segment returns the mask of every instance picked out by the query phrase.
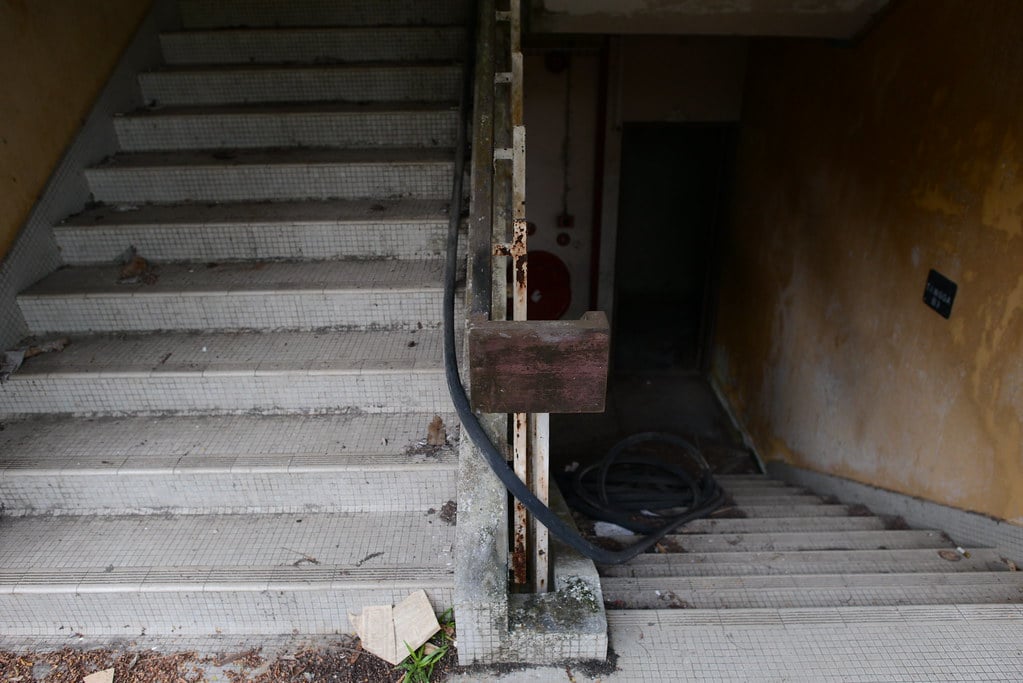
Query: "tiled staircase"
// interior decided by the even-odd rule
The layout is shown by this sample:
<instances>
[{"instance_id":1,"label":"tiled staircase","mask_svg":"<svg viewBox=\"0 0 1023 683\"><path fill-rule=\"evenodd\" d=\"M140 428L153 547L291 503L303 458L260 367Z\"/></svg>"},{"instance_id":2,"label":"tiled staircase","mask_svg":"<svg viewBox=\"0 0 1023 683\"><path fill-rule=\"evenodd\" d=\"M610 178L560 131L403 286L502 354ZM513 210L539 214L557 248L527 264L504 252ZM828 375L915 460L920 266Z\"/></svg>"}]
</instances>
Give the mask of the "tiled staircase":
<instances>
[{"instance_id":1,"label":"tiled staircase","mask_svg":"<svg viewBox=\"0 0 1023 683\"><path fill-rule=\"evenodd\" d=\"M457 426L445 390L441 352L442 253L448 218L467 6L459 0L303 0L181 0L182 30L161 36L166 67L138 77L146 108L115 119L121 152L85 173L97 205L54 228L66 266L23 292L18 302L35 335L71 337L65 351L31 358L0 390L0 632L9 635L115 634L320 633L349 630L346 611L398 600L423 587L439 611L452 601ZM156 268L139 284L121 284L117 258L132 246ZM428 426L437 414L447 426L448 446L427 446Z\"/></svg>"},{"instance_id":2,"label":"tiled staircase","mask_svg":"<svg viewBox=\"0 0 1023 683\"><path fill-rule=\"evenodd\" d=\"M862 506L844 505L761 475L719 476L731 504L714 517L693 522L660 543L659 552L644 554L624 565L600 567L602 588L614 647L621 654L622 673L636 670L669 672L678 680L1014 680L1019 678L1019 625L1023 615L1023 574L995 548L964 546L968 539L951 539L941 531L909 529L902 520L877 517Z\"/></svg>"}]
</instances>

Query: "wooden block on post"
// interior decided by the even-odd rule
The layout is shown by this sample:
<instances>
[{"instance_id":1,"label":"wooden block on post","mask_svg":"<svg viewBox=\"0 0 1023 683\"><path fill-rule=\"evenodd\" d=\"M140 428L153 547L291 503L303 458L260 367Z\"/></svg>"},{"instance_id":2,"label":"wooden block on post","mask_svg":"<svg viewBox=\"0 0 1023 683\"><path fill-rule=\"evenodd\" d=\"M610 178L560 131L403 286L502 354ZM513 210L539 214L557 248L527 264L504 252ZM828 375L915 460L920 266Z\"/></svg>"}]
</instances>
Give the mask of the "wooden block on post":
<instances>
[{"instance_id":1,"label":"wooden block on post","mask_svg":"<svg viewBox=\"0 0 1023 683\"><path fill-rule=\"evenodd\" d=\"M604 412L609 362L610 334L608 319L603 312L588 312L578 321L485 321L469 324L468 337L471 401L474 410L487 413L597 413Z\"/></svg>"}]
</instances>

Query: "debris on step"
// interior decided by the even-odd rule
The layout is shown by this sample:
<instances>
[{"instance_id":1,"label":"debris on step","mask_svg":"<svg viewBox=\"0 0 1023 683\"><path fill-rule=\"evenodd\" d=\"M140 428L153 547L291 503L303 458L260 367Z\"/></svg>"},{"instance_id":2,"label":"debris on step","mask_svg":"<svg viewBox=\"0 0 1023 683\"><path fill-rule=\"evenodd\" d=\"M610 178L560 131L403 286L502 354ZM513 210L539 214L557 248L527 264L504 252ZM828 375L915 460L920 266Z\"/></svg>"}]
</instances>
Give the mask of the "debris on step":
<instances>
[{"instance_id":1,"label":"debris on step","mask_svg":"<svg viewBox=\"0 0 1023 683\"><path fill-rule=\"evenodd\" d=\"M428 425L426 438L409 443L405 450L405 455L412 456L427 456L434 457L438 456L442 449L449 447L447 431L446 426L443 420L439 415L435 415Z\"/></svg>"},{"instance_id":2,"label":"debris on step","mask_svg":"<svg viewBox=\"0 0 1023 683\"><path fill-rule=\"evenodd\" d=\"M956 551L950 550L939 550L938 554L941 558L951 562L956 562L960 561L961 557Z\"/></svg>"},{"instance_id":3,"label":"debris on step","mask_svg":"<svg viewBox=\"0 0 1023 683\"><path fill-rule=\"evenodd\" d=\"M144 258L138 254L136 249L133 245L121 255L119 262L122 266L117 284L143 284L152 285L157 281L158 277L153 266Z\"/></svg>"},{"instance_id":4,"label":"debris on step","mask_svg":"<svg viewBox=\"0 0 1023 683\"><path fill-rule=\"evenodd\" d=\"M4 352L2 359L0 359L0 384L5 383L15 371L19 369L23 362L24 358L24 351L19 350Z\"/></svg>"},{"instance_id":5,"label":"debris on step","mask_svg":"<svg viewBox=\"0 0 1023 683\"><path fill-rule=\"evenodd\" d=\"M433 419L428 426L427 445L432 446L444 446L447 442L447 435L445 426L443 420L439 415L435 415Z\"/></svg>"},{"instance_id":6,"label":"debris on step","mask_svg":"<svg viewBox=\"0 0 1023 683\"><path fill-rule=\"evenodd\" d=\"M452 500L448 500L441 508L439 518L450 526L455 525L457 520L457 504Z\"/></svg>"},{"instance_id":7,"label":"debris on step","mask_svg":"<svg viewBox=\"0 0 1023 683\"><path fill-rule=\"evenodd\" d=\"M46 353L63 351L70 343L70 339L65 337L52 340L5 352L0 360L0 384L6 383L10 376L20 368L24 361L38 355Z\"/></svg>"},{"instance_id":8,"label":"debris on step","mask_svg":"<svg viewBox=\"0 0 1023 683\"><path fill-rule=\"evenodd\" d=\"M114 668L110 668L105 670L99 671L84 677L83 683L113 683L114 679Z\"/></svg>"},{"instance_id":9,"label":"debris on step","mask_svg":"<svg viewBox=\"0 0 1023 683\"><path fill-rule=\"evenodd\" d=\"M593 531L597 536L604 537L634 536L635 534L630 530L612 523L603 521L598 521L593 524Z\"/></svg>"},{"instance_id":10,"label":"debris on step","mask_svg":"<svg viewBox=\"0 0 1023 683\"><path fill-rule=\"evenodd\" d=\"M350 621L360 639L363 649L395 666L408 657L410 649L414 651L424 644L441 629L425 591L418 590L396 605L369 606L364 608L360 615L349 613Z\"/></svg>"}]
</instances>

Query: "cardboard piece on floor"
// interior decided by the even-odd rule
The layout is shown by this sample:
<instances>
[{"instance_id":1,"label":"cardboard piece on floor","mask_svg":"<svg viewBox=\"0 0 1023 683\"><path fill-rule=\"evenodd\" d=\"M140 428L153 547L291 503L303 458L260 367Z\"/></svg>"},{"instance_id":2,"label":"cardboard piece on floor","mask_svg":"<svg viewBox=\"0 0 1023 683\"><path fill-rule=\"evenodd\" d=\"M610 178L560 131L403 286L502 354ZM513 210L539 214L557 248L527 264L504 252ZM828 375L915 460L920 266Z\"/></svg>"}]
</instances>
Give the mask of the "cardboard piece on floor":
<instances>
[{"instance_id":1,"label":"cardboard piece on floor","mask_svg":"<svg viewBox=\"0 0 1023 683\"><path fill-rule=\"evenodd\" d=\"M83 683L113 683L114 677L114 668L96 672L87 676L83 679Z\"/></svg>"},{"instance_id":2,"label":"cardboard piece on floor","mask_svg":"<svg viewBox=\"0 0 1023 683\"><path fill-rule=\"evenodd\" d=\"M408 648L417 649L425 643L441 629L425 591L420 590L413 593L403 601L394 606L372 606L364 608L362 615L348 614L351 622L361 640L362 648L395 666L409 655Z\"/></svg>"}]
</instances>

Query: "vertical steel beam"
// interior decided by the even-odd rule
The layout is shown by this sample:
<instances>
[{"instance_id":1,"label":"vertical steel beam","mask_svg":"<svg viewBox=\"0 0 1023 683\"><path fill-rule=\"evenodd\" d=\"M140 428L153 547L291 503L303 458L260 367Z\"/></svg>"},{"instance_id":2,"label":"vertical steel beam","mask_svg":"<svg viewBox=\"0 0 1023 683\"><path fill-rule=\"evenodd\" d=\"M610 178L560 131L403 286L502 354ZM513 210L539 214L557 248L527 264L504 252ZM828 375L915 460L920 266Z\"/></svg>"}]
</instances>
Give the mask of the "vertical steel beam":
<instances>
[{"instance_id":1,"label":"vertical steel beam","mask_svg":"<svg viewBox=\"0 0 1023 683\"><path fill-rule=\"evenodd\" d=\"M531 489L544 505L549 505L549 460L550 446L549 413L537 413L532 415L532 451L530 485ZM534 518L530 518L531 554L535 592L544 593L548 591L550 574L549 531Z\"/></svg>"}]
</instances>

